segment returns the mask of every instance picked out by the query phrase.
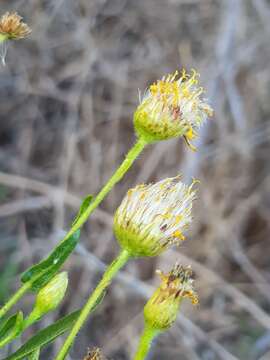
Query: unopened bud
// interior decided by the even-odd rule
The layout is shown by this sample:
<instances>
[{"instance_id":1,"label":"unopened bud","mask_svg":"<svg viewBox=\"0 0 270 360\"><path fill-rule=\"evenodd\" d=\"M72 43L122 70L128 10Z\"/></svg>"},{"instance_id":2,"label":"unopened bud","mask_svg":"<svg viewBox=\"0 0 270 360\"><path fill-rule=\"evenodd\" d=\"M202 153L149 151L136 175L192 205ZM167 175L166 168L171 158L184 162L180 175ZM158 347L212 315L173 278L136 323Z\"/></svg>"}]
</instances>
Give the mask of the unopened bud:
<instances>
[{"instance_id":1,"label":"unopened bud","mask_svg":"<svg viewBox=\"0 0 270 360\"><path fill-rule=\"evenodd\" d=\"M32 311L29 315L24 322L24 328L26 328L38 320L47 313L55 309L61 302L65 294L68 284L68 279L67 272L63 272L58 274L47 283L44 287L40 289L37 295L35 305Z\"/></svg>"},{"instance_id":2,"label":"unopened bud","mask_svg":"<svg viewBox=\"0 0 270 360\"><path fill-rule=\"evenodd\" d=\"M44 314L55 309L61 302L65 294L68 284L68 279L67 272L63 272L58 274L51 280L38 292L36 300L35 307L39 309L40 313Z\"/></svg>"}]
</instances>

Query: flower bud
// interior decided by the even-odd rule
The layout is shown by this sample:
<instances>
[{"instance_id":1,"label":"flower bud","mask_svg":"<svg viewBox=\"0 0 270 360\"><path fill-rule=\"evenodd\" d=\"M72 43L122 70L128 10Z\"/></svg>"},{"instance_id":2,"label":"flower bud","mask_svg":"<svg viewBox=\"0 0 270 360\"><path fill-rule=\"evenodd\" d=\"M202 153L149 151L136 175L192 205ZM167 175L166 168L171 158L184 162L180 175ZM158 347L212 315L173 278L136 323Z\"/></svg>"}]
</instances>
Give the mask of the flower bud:
<instances>
[{"instance_id":1,"label":"flower bud","mask_svg":"<svg viewBox=\"0 0 270 360\"><path fill-rule=\"evenodd\" d=\"M137 135L149 143L157 141L164 140L180 136L183 136L192 149L194 149L189 141L193 139L197 136L197 131L209 115L212 116L213 112L212 108L200 97L204 90L203 88L198 86L198 79L199 75L194 69L190 75L183 70L179 78L177 70L174 74L170 74L150 86L143 97L134 115L134 124Z\"/></svg>"},{"instance_id":2,"label":"flower bud","mask_svg":"<svg viewBox=\"0 0 270 360\"><path fill-rule=\"evenodd\" d=\"M144 308L144 317L146 325L156 330L163 331L169 328L175 321L178 313L181 301L185 298L190 298L193 304L198 304L198 297L193 288L193 279L191 279L192 271L190 267L186 267L176 264L175 266L169 274L164 274L159 270L158 272L161 278L161 284L146 304Z\"/></svg>"},{"instance_id":3,"label":"flower bud","mask_svg":"<svg viewBox=\"0 0 270 360\"><path fill-rule=\"evenodd\" d=\"M47 313L55 309L61 302L65 294L68 284L68 279L67 272L63 272L58 274L47 283L44 287L40 289L37 295L35 305L32 311L29 315L24 322L24 329L28 327L37 321L43 316Z\"/></svg>"},{"instance_id":4,"label":"flower bud","mask_svg":"<svg viewBox=\"0 0 270 360\"><path fill-rule=\"evenodd\" d=\"M67 272L62 272L58 274L43 287L38 293L36 299L35 307L33 311L37 311L41 316L45 314L50 311L54 310L61 302L65 294L68 284L68 279Z\"/></svg>"},{"instance_id":5,"label":"flower bud","mask_svg":"<svg viewBox=\"0 0 270 360\"><path fill-rule=\"evenodd\" d=\"M191 222L191 217L192 203L195 197L195 191L193 191L193 186L194 182L188 187L181 182L179 177L165 179L155 184L137 186L129 191L116 211L114 219L114 233L121 247L129 252L131 256L155 256L160 254L170 246L174 244L178 245L181 241L185 239L183 232L187 229Z\"/></svg>"}]
</instances>

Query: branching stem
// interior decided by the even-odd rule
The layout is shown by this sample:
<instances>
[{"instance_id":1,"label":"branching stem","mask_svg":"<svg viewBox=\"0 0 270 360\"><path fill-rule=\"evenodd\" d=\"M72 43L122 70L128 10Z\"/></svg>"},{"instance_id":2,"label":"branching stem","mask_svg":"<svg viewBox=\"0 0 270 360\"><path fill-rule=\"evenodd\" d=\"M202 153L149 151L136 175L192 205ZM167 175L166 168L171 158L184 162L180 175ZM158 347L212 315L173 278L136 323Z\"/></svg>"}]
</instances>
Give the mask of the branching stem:
<instances>
[{"instance_id":1,"label":"branching stem","mask_svg":"<svg viewBox=\"0 0 270 360\"><path fill-rule=\"evenodd\" d=\"M93 292L84 306L78 318L66 340L57 356L55 360L64 360L76 336L86 320L90 314L95 308L99 303L100 300L102 300L103 295L110 283L117 273L126 263L130 257L129 253L125 250L122 250L119 255L111 264L107 269L104 274L101 280Z\"/></svg>"},{"instance_id":2,"label":"branching stem","mask_svg":"<svg viewBox=\"0 0 270 360\"><path fill-rule=\"evenodd\" d=\"M82 215L71 228L62 241L64 241L76 232L87 220L90 215L98 206L114 186L118 182L122 179L125 174L129 169L135 160L143 150L146 145L146 143L142 138L138 138L135 144L130 150L122 163L111 177L93 200L88 207L83 213ZM0 310L0 318L5 315L16 302L31 288L32 282L27 282L18 289L18 290L4 306ZM0 35L0 44L2 40L3 41Z\"/></svg>"}]
</instances>

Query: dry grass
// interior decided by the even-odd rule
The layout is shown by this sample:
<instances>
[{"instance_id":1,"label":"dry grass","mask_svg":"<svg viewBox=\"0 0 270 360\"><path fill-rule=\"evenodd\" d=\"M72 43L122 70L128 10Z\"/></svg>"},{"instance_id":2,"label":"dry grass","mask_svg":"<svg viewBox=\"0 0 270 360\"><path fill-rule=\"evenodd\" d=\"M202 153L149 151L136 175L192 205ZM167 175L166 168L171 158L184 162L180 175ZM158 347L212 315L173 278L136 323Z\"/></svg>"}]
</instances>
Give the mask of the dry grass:
<instances>
[{"instance_id":1,"label":"dry grass","mask_svg":"<svg viewBox=\"0 0 270 360\"><path fill-rule=\"evenodd\" d=\"M111 174L133 142L132 114L138 102L138 87L142 90L153 80L180 66L199 69L216 117L203 128L198 154L187 152L180 140L166 142L149 147L122 182L113 191L85 227L78 251L66 265L71 278L69 293L61 309L42 322L41 326L48 325L53 318L81 305L103 269L118 251L111 230L112 214L128 188L138 182L154 181L183 171L187 180L194 176L201 180L199 199L196 204L192 234L180 250L176 249L155 260L141 260L130 263L111 288L105 301L78 337L70 359L81 360L89 347L100 346L107 357L116 360L130 359L143 324L141 309L155 281L154 271L157 267L167 270L175 259L194 266L201 303L198 309L185 305L177 323L167 334L159 338L152 354L154 360L270 359L270 269L269 256L270 178L268 161L270 148L270 80L269 63L270 5L268 0L110 0L59 0L35 1L12 0L1 3L1 13L16 9L34 29L29 39L9 46L6 68L0 67L0 165L0 222L1 226L0 263L5 270L0 274L1 300L15 287L15 273L45 255L57 242L78 208L82 197L89 193L95 193ZM43 352L42 359L51 359L61 343L59 339L54 346ZM29 308L31 296L22 303L25 309Z\"/></svg>"}]
</instances>

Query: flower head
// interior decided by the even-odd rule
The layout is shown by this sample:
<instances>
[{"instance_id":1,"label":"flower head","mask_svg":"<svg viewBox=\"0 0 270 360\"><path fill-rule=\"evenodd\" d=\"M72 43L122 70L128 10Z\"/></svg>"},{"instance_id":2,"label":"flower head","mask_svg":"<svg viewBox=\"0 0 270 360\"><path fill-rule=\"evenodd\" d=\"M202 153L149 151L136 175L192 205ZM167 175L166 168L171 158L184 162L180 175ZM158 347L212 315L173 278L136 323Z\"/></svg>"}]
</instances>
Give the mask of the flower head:
<instances>
[{"instance_id":1,"label":"flower head","mask_svg":"<svg viewBox=\"0 0 270 360\"><path fill-rule=\"evenodd\" d=\"M38 292L36 300L35 307L34 311L42 315L48 312L53 310L59 305L63 298L65 294L68 284L68 277L66 272L61 272L54 277Z\"/></svg>"},{"instance_id":2,"label":"flower head","mask_svg":"<svg viewBox=\"0 0 270 360\"><path fill-rule=\"evenodd\" d=\"M186 267L176 264L172 270L168 274L158 271L161 278L161 285L154 293L147 303L144 308L144 316L146 324L155 329L160 330L165 330L170 327L175 320L176 319L181 301L185 298L190 298L193 304L198 304L198 297L193 287L192 271L190 266Z\"/></svg>"},{"instance_id":3,"label":"flower head","mask_svg":"<svg viewBox=\"0 0 270 360\"><path fill-rule=\"evenodd\" d=\"M15 12L11 13L7 12L0 18L0 58L4 66L5 64L5 60L7 52L8 40L14 40L23 39L31 33L31 29L26 23L22 22L22 17Z\"/></svg>"},{"instance_id":4,"label":"flower head","mask_svg":"<svg viewBox=\"0 0 270 360\"><path fill-rule=\"evenodd\" d=\"M0 22L0 33L2 36L6 36L7 39L20 39L24 38L30 34L31 33L31 29L30 28L26 23L22 22L22 17L17 14L16 12L12 12L12 13L7 12L1 17Z\"/></svg>"},{"instance_id":5,"label":"flower head","mask_svg":"<svg viewBox=\"0 0 270 360\"><path fill-rule=\"evenodd\" d=\"M195 197L195 192L193 189L194 182L188 187L181 182L179 177L174 177L163 180L155 184L137 186L129 191L116 211L114 219L114 232L121 246L128 251L133 256L155 256L161 253L173 244L178 244L185 239L183 232L187 229L192 220L191 213L192 207L192 203Z\"/></svg>"},{"instance_id":6,"label":"flower head","mask_svg":"<svg viewBox=\"0 0 270 360\"><path fill-rule=\"evenodd\" d=\"M212 108L201 97L204 89L198 86L198 81L199 75L194 69L190 75L183 70L181 76L179 76L177 70L174 74L170 74L150 86L143 98L134 115L134 124L137 135L143 137L147 142L152 142L177 137L182 135L193 150L190 141L197 136L197 131L208 116L212 116L213 112Z\"/></svg>"},{"instance_id":7,"label":"flower head","mask_svg":"<svg viewBox=\"0 0 270 360\"><path fill-rule=\"evenodd\" d=\"M100 349L99 348L95 348L91 350L89 350L87 356L83 359L86 360L105 360L101 353Z\"/></svg>"}]
</instances>

